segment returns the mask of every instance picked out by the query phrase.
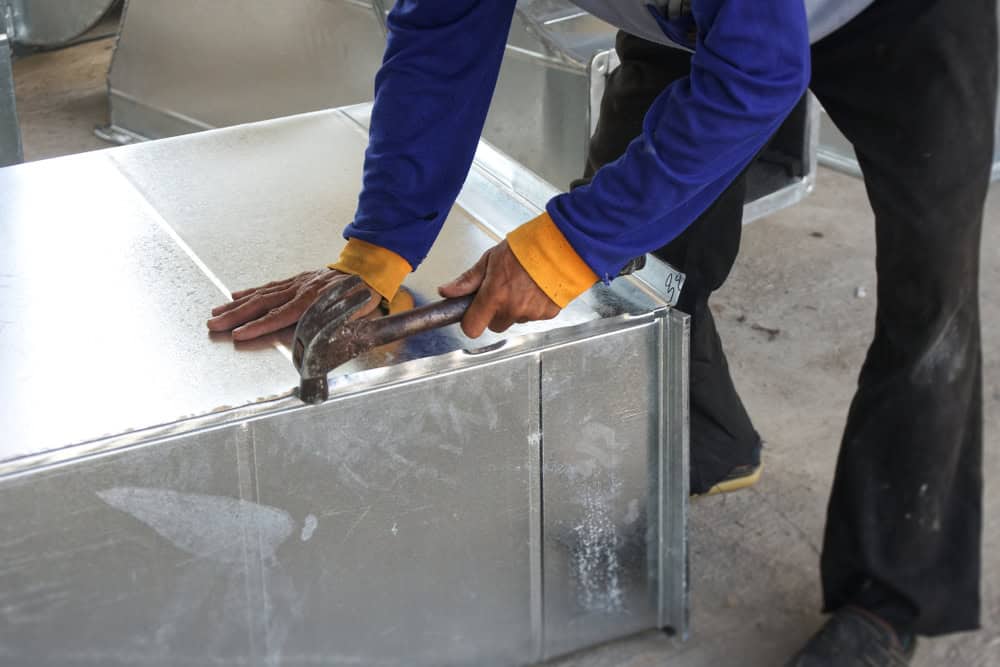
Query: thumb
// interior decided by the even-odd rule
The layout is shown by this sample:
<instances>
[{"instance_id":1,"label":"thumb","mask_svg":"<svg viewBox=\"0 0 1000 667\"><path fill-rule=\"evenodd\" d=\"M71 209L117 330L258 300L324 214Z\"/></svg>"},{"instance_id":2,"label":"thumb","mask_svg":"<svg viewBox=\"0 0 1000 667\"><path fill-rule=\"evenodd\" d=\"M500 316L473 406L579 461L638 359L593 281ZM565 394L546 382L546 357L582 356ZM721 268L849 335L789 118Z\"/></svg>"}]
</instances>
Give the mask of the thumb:
<instances>
[{"instance_id":1,"label":"thumb","mask_svg":"<svg viewBox=\"0 0 1000 667\"><path fill-rule=\"evenodd\" d=\"M447 298L452 298L464 296L475 292L479 289L485 277L489 254L489 251L479 259L475 265L450 282L440 286L438 289L440 296Z\"/></svg>"}]
</instances>

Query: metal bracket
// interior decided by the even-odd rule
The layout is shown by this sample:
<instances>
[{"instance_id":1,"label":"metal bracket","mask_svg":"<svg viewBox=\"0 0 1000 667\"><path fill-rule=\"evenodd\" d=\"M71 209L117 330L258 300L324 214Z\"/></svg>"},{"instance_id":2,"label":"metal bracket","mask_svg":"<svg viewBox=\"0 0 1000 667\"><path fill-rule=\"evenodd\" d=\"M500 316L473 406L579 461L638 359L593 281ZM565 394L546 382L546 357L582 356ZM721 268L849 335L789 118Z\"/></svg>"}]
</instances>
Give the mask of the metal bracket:
<instances>
[{"instance_id":1,"label":"metal bracket","mask_svg":"<svg viewBox=\"0 0 1000 667\"><path fill-rule=\"evenodd\" d=\"M16 37L14 18L14 10L12 5L8 2L0 1L0 9L2 9L2 15L3 23L1 27L10 40L14 40Z\"/></svg>"},{"instance_id":2,"label":"metal bracket","mask_svg":"<svg viewBox=\"0 0 1000 667\"><path fill-rule=\"evenodd\" d=\"M588 112L589 133L585 141L585 147L596 130L597 123L600 115L600 108L608 78L613 70L619 65L619 57L614 49L597 52L592 59L588 67L590 98Z\"/></svg>"},{"instance_id":3,"label":"metal bracket","mask_svg":"<svg viewBox=\"0 0 1000 667\"><path fill-rule=\"evenodd\" d=\"M23 159L23 152L18 119L16 111L15 92L12 67L13 58L12 47L8 32L0 32L0 167L21 163ZM6 6L4 10L4 24L8 25L10 21L10 7Z\"/></svg>"},{"instance_id":4,"label":"metal bracket","mask_svg":"<svg viewBox=\"0 0 1000 667\"><path fill-rule=\"evenodd\" d=\"M104 141L118 145L127 145L142 142L149 139L112 124L107 125L96 126L93 131L95 136Z\"/></svg>"}]
</instances>

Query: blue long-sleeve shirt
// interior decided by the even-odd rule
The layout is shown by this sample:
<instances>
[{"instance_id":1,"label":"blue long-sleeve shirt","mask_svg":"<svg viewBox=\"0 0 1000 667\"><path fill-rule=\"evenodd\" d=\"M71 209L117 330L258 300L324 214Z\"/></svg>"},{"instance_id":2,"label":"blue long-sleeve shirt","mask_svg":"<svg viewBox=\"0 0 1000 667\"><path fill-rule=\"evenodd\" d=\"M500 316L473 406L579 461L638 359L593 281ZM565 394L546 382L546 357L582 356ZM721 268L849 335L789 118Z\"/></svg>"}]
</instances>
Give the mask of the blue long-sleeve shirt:
<instances>
[{"instance_id":1,"label":"blue long-sleeve shirt","mask_svg":"<svg viewBox=\"0 0 1000 667\"><path fill-rule=\"evenodd\" d=\"M665 245L692 223L749 164L801 97L809 80L809 35L803 0L694 0L692 7L697 33L690 75L667 86L646 114L643 130L620 159L599 169L590 184L551 199L546 210L571 246L596 275L607 280L633 257ZM344 234L394 251L415 268L425 258L468 173L494 88L516 0L400 0L388 17L388 38L384 63L376 78L374 105L361 194L355 219ZM657 17L666 35L684 35L687 28Z\"/></svg>"}]
</instances>

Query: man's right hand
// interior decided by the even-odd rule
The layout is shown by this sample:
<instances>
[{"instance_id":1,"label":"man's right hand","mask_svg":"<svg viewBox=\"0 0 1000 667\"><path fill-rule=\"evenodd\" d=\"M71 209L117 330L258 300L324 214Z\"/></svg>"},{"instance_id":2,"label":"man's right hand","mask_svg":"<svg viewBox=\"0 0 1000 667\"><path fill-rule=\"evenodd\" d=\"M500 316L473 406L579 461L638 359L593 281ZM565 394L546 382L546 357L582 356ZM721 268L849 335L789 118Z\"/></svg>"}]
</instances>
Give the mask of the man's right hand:
<instances>
[{"instance_id":1,"label":"man's right hand","mask_svg":"<svg viewBox=\"0 0 1000 667\"><path fill-rule=\"evenodd\" d=\"M213 317L207 321L209 330L218 332L231 330L234 341L251 340L295 324L312 303L324 292L349 275L329 268L313 271L307 271L290 278L269 283L258 287L234 292L231 302L212 309ZM371 300L356 314L358 318L367 316L377 308L381 301L381 296L370 288Z\"/></svg>"}]
</instances>

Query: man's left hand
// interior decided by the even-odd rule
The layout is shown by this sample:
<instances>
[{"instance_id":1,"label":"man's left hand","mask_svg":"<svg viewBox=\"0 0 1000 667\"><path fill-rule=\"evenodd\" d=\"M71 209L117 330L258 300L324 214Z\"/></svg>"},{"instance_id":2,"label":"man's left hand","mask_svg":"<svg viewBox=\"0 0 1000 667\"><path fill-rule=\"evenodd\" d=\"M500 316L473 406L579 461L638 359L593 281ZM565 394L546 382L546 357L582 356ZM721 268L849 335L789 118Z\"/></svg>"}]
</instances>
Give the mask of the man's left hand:
<instances>
[{"instance_id":1,"label":"man's left hand","mask_svg":"<svg viewBox=\"0 0 1000 667\"><path fill-rule=\"evenodd\" d=\"M463 318L461 326L465 334L471 338L477 338L488 328L495 332L503 332L513 324L554 318L561 310L538 286L511 251L505 240L483 254L475 265L451 282L439 287L439 293L445 298L454 298L477 292L476 296Z\"/></svg>"}]
</instances>

